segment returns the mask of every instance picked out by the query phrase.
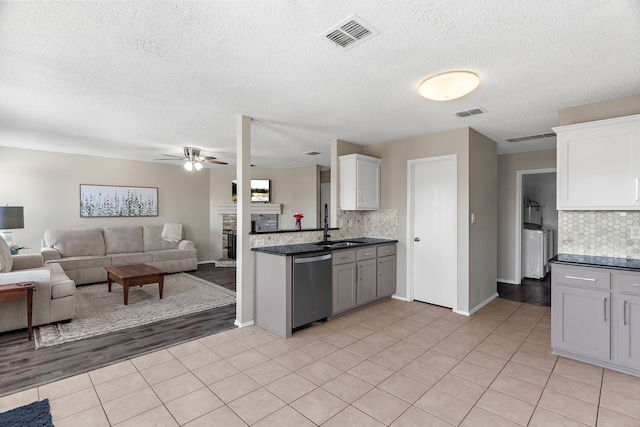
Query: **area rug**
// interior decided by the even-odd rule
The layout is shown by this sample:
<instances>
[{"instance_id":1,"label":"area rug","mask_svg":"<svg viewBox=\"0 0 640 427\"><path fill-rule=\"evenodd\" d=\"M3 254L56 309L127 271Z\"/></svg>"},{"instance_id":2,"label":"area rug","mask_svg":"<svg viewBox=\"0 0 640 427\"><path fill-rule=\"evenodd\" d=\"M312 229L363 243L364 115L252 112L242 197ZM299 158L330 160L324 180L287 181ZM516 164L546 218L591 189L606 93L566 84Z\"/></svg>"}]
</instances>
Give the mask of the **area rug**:
<instances>
[{"instance_id":1,"label":"area rug","mask_svg":"<svg viewBox=\"0 0 640 427\"><path fill-rule=\"evenodd\" d=\"M157 283L129 288L128 306L123 303L123 288L117 284L112 284L112 293L108 292L107 283L78 286L76 292L76 314L72 321L40 326L34 329L36 349L53 346L90 337L101 335L125 329L235 303L237 295L232 291L210 282L185 273L165 275L163 299L159 299L159 292Z\"/></svg>"},{"instance_id":2,"label":"area rug","mask_svg":"<svg viewBox=\"0 0 640 427\"><path fill-rule=\"evenodd\" d=\"M5 427L53 427L52 419L50 411L50 407L48 399L43 399L45 400L39 401L4 412L0 414L0 426Z\"/></svg>"}]
</instances>

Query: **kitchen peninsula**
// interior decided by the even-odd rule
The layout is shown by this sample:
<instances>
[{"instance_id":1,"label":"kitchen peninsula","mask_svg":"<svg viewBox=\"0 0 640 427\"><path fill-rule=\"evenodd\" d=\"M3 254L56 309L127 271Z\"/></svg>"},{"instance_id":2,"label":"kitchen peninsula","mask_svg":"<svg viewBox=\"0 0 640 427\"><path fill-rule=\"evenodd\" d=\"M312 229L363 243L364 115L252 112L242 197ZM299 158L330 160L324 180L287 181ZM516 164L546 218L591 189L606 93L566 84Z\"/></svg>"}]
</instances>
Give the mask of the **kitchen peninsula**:
<instances>
[{"instance_id":1,"label":"kitchen peninsula","mask_svg":"<svg viewBox=\"0 0 640 427\"><path fill-rule=\"evenodd\" d=\"M255 323L283 337L289 337L295 329L311 322L342 314L375 301L391 296L395 291L396 263L396 239L355 238L346 240L261 247L254 248L255 302Z\"/></svg>"}]
</instances>

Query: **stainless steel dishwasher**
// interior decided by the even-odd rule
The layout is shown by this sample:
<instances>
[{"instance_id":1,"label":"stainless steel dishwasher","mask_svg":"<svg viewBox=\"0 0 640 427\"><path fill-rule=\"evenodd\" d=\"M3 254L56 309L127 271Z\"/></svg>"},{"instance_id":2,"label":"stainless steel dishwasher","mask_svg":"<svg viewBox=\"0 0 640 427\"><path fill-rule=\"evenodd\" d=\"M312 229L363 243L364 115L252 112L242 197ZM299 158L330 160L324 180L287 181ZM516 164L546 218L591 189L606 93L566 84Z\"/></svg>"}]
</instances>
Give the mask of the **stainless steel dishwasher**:
<instances>
[{"instance_id":1,"label":"stainless steel dishwasher","mask_svg":"<svg viewBox=\"0 0 640 427\"><path fill-rule=\"evenodd\" d=\"M332 313L332 254L328 253L319 254L293 256L292 315L292 328L297 328L312 322L327 318Z\"/></svg>"}]
</instances>

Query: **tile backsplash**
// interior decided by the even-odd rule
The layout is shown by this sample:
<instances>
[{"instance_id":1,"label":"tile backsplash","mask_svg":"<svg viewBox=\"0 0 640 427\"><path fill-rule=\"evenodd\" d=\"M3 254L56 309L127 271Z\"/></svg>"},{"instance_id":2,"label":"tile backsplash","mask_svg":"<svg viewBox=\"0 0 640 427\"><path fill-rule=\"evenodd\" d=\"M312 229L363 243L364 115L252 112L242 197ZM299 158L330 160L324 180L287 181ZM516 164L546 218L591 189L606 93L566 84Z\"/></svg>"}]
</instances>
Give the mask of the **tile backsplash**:
<instances>
[{"instance_id":1,"label":"tile backsplash","mask_svg":"<svg viewBox=\"0 0 640 427\"><path fill-rule=\"evenodd\" d=\"M558 252L571 254L640 259L640 240L630 240L630 226L640 226L640 211L558 211Z\"/></svg>"},{"instance_id":2,"label":"tile backsplash","mask_svg":"<svg viewBox=\"0 0 640 427\"><path fill-rule=\"evenodd\" d=\"M339 240L362 237L389 239L398 239L398 209L383 209L375 211L338 211L337 218L338 230L330 230L331 240ZM293 231L289 233L257 234L250 236L251 247L260 247L304 243L322 241L323 231L306 231L301 232Z\"/></svg>"}]
</instances>

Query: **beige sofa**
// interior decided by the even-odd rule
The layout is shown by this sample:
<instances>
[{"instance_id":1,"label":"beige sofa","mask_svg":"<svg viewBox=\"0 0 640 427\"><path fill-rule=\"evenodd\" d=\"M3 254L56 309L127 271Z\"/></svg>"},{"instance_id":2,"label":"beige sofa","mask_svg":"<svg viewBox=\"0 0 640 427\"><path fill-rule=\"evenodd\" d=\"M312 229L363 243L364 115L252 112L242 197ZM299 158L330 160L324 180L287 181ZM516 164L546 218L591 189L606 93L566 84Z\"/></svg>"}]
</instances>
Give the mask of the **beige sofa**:
<instances>
[{"instance_id":1,"label":"beige sofa","mask_svg":"<svg viewBox=\"0 0 640 427\"><path fill-rule=\"evenodd\" d=\"M186 240L171 242L162 239L163 224L157 225L131 226L116 226L106 227L49 229L45 231L41 252L46 264L59 263L64 271L77 285L90 283L107 282L107 273L104 267L143 263L157 267L168 273L197 270L197 252L194 242Z\"/></svg>"},{"instance_id":2,"label":"beige sofa","mask_svg":"<svg viewBox=\"0 0 640 427\"><path fill-rule=\"evenodd\" d=\"M41 325L73 318L75 313L75 283L64 272L59 264L53 264L44 265L42 256L38 254L19 255L11 256L9 248L4 239L0 238L0 285L31 281L35 282L36 289L33 295L32 310L32 318L33 326ZM28 327L26 300L0 302L0 332L9 331Z\"/></svg>"}]
</instances>

